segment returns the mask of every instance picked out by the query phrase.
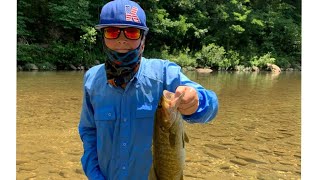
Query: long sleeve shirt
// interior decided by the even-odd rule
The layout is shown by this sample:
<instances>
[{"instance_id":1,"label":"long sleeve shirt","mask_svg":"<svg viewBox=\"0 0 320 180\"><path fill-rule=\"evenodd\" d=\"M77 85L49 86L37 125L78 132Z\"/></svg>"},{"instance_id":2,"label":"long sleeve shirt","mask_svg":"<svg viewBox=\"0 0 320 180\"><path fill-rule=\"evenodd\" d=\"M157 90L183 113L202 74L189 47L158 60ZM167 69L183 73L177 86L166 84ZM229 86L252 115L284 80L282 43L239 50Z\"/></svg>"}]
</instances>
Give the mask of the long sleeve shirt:
<instances>
[{"instance_id":1,"label":"long sleeve shirt","mask_svg":"<svg viewBox=\"0 0 320 180\"><path fill-rule=\"evenodd\" d=\"M148 59L142 58L139 70L124 89L113 86L107 83L106 74L104 64L98 65L93 67L87 71L84 77L83 102L79 126L79 132L83 145L84 151L81 161L86 176L91 180L147 180L152 161L152 143L154 119L155 113L164 89L174 92L178 86L189 86L194 87L197 91L199 99L199 106L196 112L191 115L184 115L183 119L190 123L205 123L210 121L216 116L218 109L218 102L216 94L213 91L204 89L202 86L192 81L181 72L181 67L167 60L153 59Z\"/></svg>"}]
</instances>

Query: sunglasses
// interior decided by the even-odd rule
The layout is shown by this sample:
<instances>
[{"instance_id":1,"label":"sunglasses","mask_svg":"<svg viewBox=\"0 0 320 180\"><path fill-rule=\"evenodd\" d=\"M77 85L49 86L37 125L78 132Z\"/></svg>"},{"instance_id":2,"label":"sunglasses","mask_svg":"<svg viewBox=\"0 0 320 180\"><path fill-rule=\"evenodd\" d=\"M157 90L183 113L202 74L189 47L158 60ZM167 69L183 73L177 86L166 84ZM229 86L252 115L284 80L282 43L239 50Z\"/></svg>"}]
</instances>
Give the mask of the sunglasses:
<instances>
[{"instance_id":1,"label":"sunglasses","mask_svg":"<svg viewBox=\"0 0 320 180\"><path fill-rule=\"evenodd\" d=\"M126 38L132 40L136 40L140 38L143 31L137 28L130 27L126 28L111 27L107 27L105 28L104 29L104 37L107 39L117 39L120 35L121 31L123 31Z\"/></svg>"}]
</instances>

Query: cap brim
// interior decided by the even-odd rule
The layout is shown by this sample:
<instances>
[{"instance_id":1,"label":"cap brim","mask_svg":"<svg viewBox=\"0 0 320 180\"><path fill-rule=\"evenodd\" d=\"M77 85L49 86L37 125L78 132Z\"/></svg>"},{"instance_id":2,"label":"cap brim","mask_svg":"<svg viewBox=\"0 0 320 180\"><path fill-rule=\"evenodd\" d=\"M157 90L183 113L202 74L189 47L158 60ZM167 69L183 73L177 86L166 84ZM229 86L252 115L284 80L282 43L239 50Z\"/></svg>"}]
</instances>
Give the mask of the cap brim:
<instances>
[{"instance_id":1,"label":"cap brim","mask_svg":"<svg viewBox=\"0 0 320 180\"><path fill-rule=\"evenodd\" d=\"M100 24L98 25L97 26L96 24L95 29L100 30L103 28L113 26L123 26L134 27L145 30L146 32L147 30L148 32L149 28L143 26L128 24Z\"/></svg>"}]
</instances>

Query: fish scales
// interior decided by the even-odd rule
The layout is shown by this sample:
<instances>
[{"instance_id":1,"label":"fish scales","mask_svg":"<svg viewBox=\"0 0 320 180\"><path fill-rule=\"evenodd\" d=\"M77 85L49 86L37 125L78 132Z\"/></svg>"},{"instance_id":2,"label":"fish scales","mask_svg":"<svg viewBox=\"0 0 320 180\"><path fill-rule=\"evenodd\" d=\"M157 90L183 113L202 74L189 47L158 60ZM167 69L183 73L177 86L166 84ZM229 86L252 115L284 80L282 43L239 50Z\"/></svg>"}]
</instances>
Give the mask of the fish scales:
<instances>
[{"instance_id":1,"label":"fish scales","mask_svg":"<svg viewBox=\"0 0 320 180\"><path fill-rule=\"evenodd\" d=\"M184 94L177 98L174 98L174 93L164 90L159 106L156 113L155 123L154 127L153 144L153 164L151 168L149 176L149 180L179 180L183 179L183 170L185 163L185 150L184 146L185 136L183 121L181 115L178 111L177 108ZM176 104L170 108L169 103Z\"/></svg>"}]
</instances>

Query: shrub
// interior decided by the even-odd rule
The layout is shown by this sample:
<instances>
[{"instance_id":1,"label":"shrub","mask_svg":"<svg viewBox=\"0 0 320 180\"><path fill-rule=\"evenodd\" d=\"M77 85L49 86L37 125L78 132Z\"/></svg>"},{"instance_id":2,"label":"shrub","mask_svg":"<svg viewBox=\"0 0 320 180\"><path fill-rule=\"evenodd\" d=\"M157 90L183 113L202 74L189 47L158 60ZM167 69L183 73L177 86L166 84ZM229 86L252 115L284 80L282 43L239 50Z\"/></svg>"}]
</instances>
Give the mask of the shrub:
<instances>
[{"instance_id":1,"label":"shrub","mask_svg":"<svg viewBox=\"0 0 320 180\"><path fill-rule=\"evenodd\" d=\"M222 60L218 62L219 68L224 70L228 70L233 68L233 70L235 66L239 65L240 60L240 56L238 52L231 50L229 50L226 55L226 56L227 57Z\"/></svg>"},{"instance_id":2,"label":"shrub","mask_svg":"<svg viewBox=\"0 0 320 180\"><path fill-rule=\"evenodd\" d=\"M224 48L218 46L213 43L207 46L203 46L201 51L196 53L196 61L199 67L211 67L215 68L219 67L220 64L226 64L225 62L227 61L225 57L225 53L226 53ZM226 66L228 66L227 64Z\"/></svg>"},{"instance_id":3,"label":"shrub","mask_svg":"<svg viewBox=\"0 0 320 180\"><path fill-rule=\"evenodd\" d=\"M179 51L175 52L171 55L169 55L169 57L167 59L171 60L182 67L191 67L189 66L195 67L196 65L196 60L190 53L189 55L190 49L188 48L183 51Z\"/></svg>"},{"instance_id":4,"label":"shrub","mask_svg":"<svg viewBox=\"0 0 320 180\"><path fill-rule=\"evenodd\" d=\"M69 68L69 64L77 65L84 64L84 54L81 46L80 45L76 45L72 43L70 43L64 44L60 42L56 42L51 46L50 51L51 57L53 60L53 64L56 65L57 69L62 70L64 70Z\"/></svg>"},{"instance_id":5,"label":"shrub","mask_svg":"<svg viewBox=\"0 0 320 180\"><path fill-rule=\"evenodd\" d=\"M271 57L271 53L270 52L264 55L259 57L255 56L250 59L250 62L251 66L256 66L260 68L261 68L267 65L267 63L273 64L273 62L274 64L276 59Z\"/></svg>"},{"instance_id":6,"label":"shrub","mask_svg":"<svg viewBox=\"0 0 320 180\"><path fill-rule=\"evenodd\" d=\"M18 65L24 65L28 63L33 63L40 62L44 61L45 54L46 54L44 48L37 44L22 44L18 43L17 46L17 61Z\"/></svg>"}]
</instances>

